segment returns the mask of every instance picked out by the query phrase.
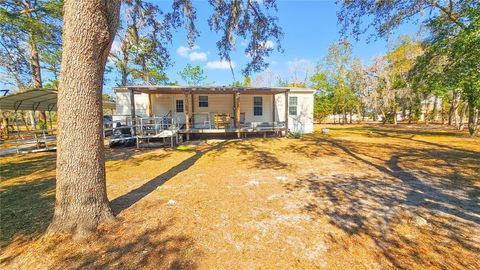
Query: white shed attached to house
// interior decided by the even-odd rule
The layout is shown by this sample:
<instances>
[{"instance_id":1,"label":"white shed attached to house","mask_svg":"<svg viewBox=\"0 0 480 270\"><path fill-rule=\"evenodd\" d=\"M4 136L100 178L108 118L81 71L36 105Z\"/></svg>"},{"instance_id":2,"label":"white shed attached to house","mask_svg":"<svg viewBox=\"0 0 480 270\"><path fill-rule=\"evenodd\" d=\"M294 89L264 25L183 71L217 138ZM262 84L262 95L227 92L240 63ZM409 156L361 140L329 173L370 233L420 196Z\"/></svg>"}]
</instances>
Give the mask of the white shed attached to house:
<instances>
[{"instance_id":1,"label":"white shed attached to house","mask_svg":"<svg viewBox=\"0 0 480 270\"><path fill-rule=\"evenodd\" d=\"M195 86L127 86L114 89L116 97L117 111L119 115L114 117L114 121L121 121L125 119L171 117L180 127L180 133L190 134L199 133L236 133L240 135L244 133L267 133L271 132L284 134L288 132L313 133L313 107L315 90L302 88L266 87L235 87Z\"/></svg>"}]
</instances>

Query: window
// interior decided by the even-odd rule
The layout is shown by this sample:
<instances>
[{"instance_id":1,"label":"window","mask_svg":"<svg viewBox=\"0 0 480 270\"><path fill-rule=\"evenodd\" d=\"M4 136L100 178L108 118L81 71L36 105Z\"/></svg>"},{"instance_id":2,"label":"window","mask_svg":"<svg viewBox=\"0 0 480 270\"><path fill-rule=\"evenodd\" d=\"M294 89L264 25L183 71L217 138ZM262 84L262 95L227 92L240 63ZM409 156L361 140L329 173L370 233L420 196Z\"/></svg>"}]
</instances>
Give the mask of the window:
<instances>
[{"instance_id":1,"label":"window","mask_svg":"<svg viewBox=\"0 0 480 270\"><path fill-rule=\"evenodd\" d=\"M254 105L253 103L254 111L254 116L262 116L263 114L263 98L261 97L254 97Z\"/></svg>"},{"instance_id":2,"label":"window","mask_svg":"<svg viewBox=\"0 0 480 270\"><path fill-rule=\"evenodd\" d=\"M294 116L298 115L297 114L297 97L289 97L289 107L288 105L289 111L289 115Z\"/></svg>"},{"instance_id":3,"label":"window","mask_svg":"<svg viewBox=\"0 0 480 270\"><path fill-rule=\"evenodd\" d=\"M208 96L199 96L199 107L208 107Z\"/></svg>"},{"instance_id":4,"label":"window","mask_svg":"<svg viewBox=\"0 0 480 270\"><path fill-rule=\"evenodd\" d=\"M179 113L183 113L184 111L184 101L182 100L176 100L176 112Z\"/></svg>"}]
</instances>

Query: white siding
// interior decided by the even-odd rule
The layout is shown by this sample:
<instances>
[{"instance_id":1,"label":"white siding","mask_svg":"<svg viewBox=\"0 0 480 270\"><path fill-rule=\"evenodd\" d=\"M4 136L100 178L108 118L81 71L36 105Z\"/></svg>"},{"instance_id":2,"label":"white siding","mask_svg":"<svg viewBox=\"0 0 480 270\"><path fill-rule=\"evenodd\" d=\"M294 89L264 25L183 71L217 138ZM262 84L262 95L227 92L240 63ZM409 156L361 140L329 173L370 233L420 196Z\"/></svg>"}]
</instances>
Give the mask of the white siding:
<instances>
[{"instance_id":1,"label":"white siding","mask_svg":"<svg viewBox=\"0 0 480 270\"><path fill-rule=\"evenodd\" d=\"M297 116L289 116L289 124L288 128L293 132L309 133L313 133L313 108L314 96L313 92L305 91L307 92L300 92L292 91L289 93L289 97L297 97ZM285 94L278 94L275 96L276 102L276 120L281 122L285 121Z\"/></svg>"},{"instance_id":2,"label":"white siding","mask_svg":"<svg viewBox=\"0 0 480 270\"><path fill-rule=\"evenodd\" d=\"M245 114L245 122L273 122L272 114L273 110L272 97L271 95L240 95L240 112ZM254 116L254 97L262 97L263 107L263 114L260 116Z\"/></svg>"},{"instance_id":3,"label":"white siding","mask_svg":"<svg viewBox=\"0 0 480 270\"><path fill-rule=\"evenodd\" d=\"M289 96L297 97L297 115L293 116L289 115L289 129L294 132L309 133L313 133L313 108L314 96L313 94L309 94L291 93Z\"/></svg>"},{"instance_id":4,"label":"white siding","mask_svg":"<svg viewBox=\"0 0 480 270\"><path fill-rule=\"evenodd\" d=\"M206 122L207 118L209 119L211 124L213 124L213 118L215 113L219 113L224 114L229 113L231 117L234 117L233 106L233 94L193 94L193 103L194 104L190 104L190 115L192 115L191 105L193 105L193 111L194 127L199 128L207 128ZM208 107L199 107L199 96L208 96ZM206 113L208 113L208 117Z\"/></svg>"},{"instance_id":5,"label":"white siding","mask_svg":"<svg viewBox=\"0 0 480 270\"><path fill-rule=\"evenodd\" d=\"M194 94L194 112L201 112L224 113L228 113L233 116L233 95L223 94L212 94L208 95L200 94ZM199 107L199 96L208 96L208 107Z\"/></svg>"},{"instance_id":6,"label":"white siding","mask_svg":"<svg viewBox=\"0 0 480 270\"><path fill-rule=\"evenodd\" d=\"M152 94L151 96L152 106L152 110L153 116L157 117L164 116L170 113L180 124L185 124L185 108L186 104L184 99L185 95L183 94ZM176 100L184 100L184 112L176 112Z\"/></svg>"},{"instance_id":7,"label":"white siding","mask_svg":"<svg viewBox=\"0 0 480 270\"><path fill-rule=\"evenodd\" d=\"M273 122L273 97L275 100L275 121L280 122L285 122L285 93L273 95L240 95L240 112L245 114L245 122ZM298 97L297 116L289 116L289 128L291 132L313 133L313 114L314 92L308 89L298 90L291 89L289 96ZM198 94L194 94L192 103L191 95L188 96L189 111L192 112L193 105L193 112L206 112L210 113L210 119L216 113L229 113L232 117L234 116L233 103L233 94L212 94L208 95ZM180 123L185 123L185 113L177 113L175 100L179 99L184 100L184 94L151 94L152 106L152 113L156 116L162 116L171 111L174 116L178 119ZM130 115L130 93L124 90L117 90L116 93L117 102L116 103L118 115ZM136 115L141 116L147 116L148 112L148 94L135 94ZM263 115L259 116L254 116L253 101L255 96L261 96L263 99ZM199 107L198 96L208 96L208 107ZM194 118L196 125L201 123L204 120L200 117ZM188 104L184 101L184 105Z\"/></svg>"},{"instance_id":8,"label":"white siding","mask_svg":"<svg viewBox=\"0 0 480 270\"><path fill-rule=\"evenodd\" d=\"M116 98L116 111L117 115L131 115L131 109L130 92L123 90L118 90L115 92ZM147 116L148 112L148 94L135 94L135 111L136 115L141 116Z\"/></svg>"}]
</instances>

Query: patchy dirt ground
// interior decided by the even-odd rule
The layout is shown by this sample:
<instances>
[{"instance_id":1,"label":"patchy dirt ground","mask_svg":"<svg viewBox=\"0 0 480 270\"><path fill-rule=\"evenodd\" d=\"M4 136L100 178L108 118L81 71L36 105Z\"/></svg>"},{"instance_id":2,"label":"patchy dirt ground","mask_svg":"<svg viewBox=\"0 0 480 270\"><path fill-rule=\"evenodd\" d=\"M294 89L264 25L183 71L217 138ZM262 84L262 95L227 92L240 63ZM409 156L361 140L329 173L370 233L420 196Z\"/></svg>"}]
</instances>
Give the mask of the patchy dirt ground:
<instances>
[{"instance_id":1,"label":"patchy dirt ground","mask_svg":"<svg viewBox=\"0 0 480 270\"><path fill-rule=\"evenodd\" d=\"M161 149L137 151L133 149L108 150L107 175L108 194L118 221L102 225L97 234L76 242L64 237L39 238L51 219L54 200L55 154L46 153L1 157L1 261L2 268L87 269L107 268L112 269L324 269L480 269L480 141L453 130L407 126L396 128L381 126L357 126L332 126L328 137L318 133L298 139L275 138L202 142L196 145L184 146L176 150Z\"/></svg>"}]
</instances>

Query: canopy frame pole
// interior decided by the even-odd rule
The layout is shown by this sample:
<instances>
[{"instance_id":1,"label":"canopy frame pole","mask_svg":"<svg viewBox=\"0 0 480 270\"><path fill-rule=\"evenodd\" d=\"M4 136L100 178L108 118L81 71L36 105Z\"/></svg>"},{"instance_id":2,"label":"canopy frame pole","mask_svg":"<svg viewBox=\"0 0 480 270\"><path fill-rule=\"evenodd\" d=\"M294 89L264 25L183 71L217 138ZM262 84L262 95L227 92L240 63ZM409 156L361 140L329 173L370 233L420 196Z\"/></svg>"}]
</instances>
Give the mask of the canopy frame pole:
<instances>
[{"instance_id":1,"label":"canopy frame pole","mask_svg":"<svg viewBox=\"0 0 480 270\"><path fill-rule=\"evenodd\" d=\"M55 104L49 104L47 108L49 115L50 128L53 130L52 114L53 106L54 108Z\"/></svg>"},{"instance_id":2,"label":"canopy frame pole","mask_svg":"<svg viewBox=\"0 0 480 270\"><path fill-rule=\"evenodd\" d=\"M14 120L17 131L17 139L20 138L20 132L18 124L18 118L17 120L18 114L18 110L21 105L23 101L24 100L20 100L17 106L17 102L14 103Z\"/></svg>"},{"instance_id":3,"label":"canopy frame pole","mask_svg":"<svg viewBox=\"0 0 480 270\"><path fill-rule=\"evenodd\" d=\"M33 118L33 122L34 130L37 130L36 112L40 104L40 102L36 103L34 103L32 104Z\"/></svg>"}]
</instances>

